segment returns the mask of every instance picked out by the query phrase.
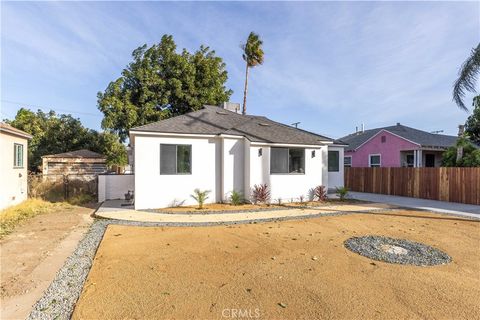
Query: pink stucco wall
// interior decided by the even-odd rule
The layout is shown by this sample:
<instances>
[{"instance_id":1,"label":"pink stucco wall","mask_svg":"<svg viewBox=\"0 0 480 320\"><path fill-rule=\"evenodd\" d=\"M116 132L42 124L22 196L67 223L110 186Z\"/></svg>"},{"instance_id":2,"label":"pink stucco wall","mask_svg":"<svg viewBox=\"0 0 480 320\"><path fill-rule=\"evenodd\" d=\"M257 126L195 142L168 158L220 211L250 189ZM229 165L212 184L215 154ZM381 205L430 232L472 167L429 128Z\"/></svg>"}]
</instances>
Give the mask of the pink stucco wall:
<instances>
[{"instance_id":1,"label":"pink stucco wall","mask_svg":"<svg viewBox=\"0 0 480 320\"><path fill-rule=\"evenodd\" d=\"M381 154L381 167L401 167L400 151L407 150L413 150L418 148L418 145L410 142L392 134L386 131L382 131L354 152L352 151L345 151L345 156L352 156L352 167L369 167L369 154ZM386 136L386 142L382 144L381 139L382 136Z\"/></svg>"}]
</instances>

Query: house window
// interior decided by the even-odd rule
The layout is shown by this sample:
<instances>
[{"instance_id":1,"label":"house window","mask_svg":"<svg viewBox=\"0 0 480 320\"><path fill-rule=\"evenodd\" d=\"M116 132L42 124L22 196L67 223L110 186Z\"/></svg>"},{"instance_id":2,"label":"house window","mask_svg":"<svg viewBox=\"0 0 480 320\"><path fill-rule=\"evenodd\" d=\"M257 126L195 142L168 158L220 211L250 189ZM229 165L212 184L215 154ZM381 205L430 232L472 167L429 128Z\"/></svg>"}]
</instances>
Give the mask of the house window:
<instances>
[{"instance_id":1,"label":"house window","mask_svg":"<svg viewBox=\"0 0 480 320\"><path fill-rule=\"evenodd\" d=\"M385 143L386 141L386 136L381 136L381 143Z\"/></svg>"},{"instance_id":2,"label":"house window","mask_svg":"<svg viewBox=\"0 0 480 320\"><path fill-rule=\"evenodd\" d=\"M192 159L191 145L184 145L164 144L160 144L160 174L164 175L187 174L191 174L191 157Z\"/></svg>"},{"instance_id":3,"label":"house window","mask_svg":"<svg viewBox=\"0 0 480 320\"><path fill-rule=\"evenodd\" d=\"M350 156L345 156L344 159L344 167L351 167L352 165L352 157Z\"/></svg>"},{"instance_id":4,"label":"house window","mask_svg":"<svg viewBox=\"0 0 480 320\"><path fill-rule=\"evenodd\" d=\"M339 151L328 151L328 172L338 172L339 170Z\"/></svg>"},{"instance_id":5,"label":"house window","mask_svg":"<svg viewBox=\"0 0 480 320\"><path fill-rule=\"evenodd\" d=\"M271 147L270 168L270 174L305 174L305 149L297 148L277 148Z\"/></svg>"},{"instance_id":6,"label":"house window","mask_svg":"<svg viewBox=\"0 0 480 320\"><path fill-rule=\"evenodd\" d=\"M381 165L381 156L378 154L374 154L376 155L369 155L369 167L380 167Z\"/></svg>"},{"instance_id":7,"label":"house window","mask_svg":"<svg viewBox=\"0 0 480 320\"><path fill-rule=\"evenodd\" d=\"M21 144L14 143L14 167L21 168L23 167L23 145Z\"/></svg>"},{"instance_id":8,"label":"house window","mask_svg":"<svg viewBox=\"0 0 480 320\"><path fill-rule=\"evenodd\" d=\"M413 154L410 154L406 155L407 168L408 167L414 167L414 156Z\"/></svg>"}]
</instances>

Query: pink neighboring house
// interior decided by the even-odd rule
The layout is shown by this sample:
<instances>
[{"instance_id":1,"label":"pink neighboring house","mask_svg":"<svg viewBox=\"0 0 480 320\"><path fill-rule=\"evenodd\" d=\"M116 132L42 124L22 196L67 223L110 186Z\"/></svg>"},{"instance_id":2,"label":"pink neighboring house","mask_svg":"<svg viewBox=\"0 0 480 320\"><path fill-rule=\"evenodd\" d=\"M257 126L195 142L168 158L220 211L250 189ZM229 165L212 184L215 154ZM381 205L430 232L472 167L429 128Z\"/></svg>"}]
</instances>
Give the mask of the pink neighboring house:
<instances>
[{"instance_id":1,"label":"pink neighboring house","mask_svg":"<svg viewBox=\"0 0 480 320\"><path fill-rule=\"evenodd\" d=\"M398 123L394 126L372 129L354 133L339 139L349 145L345 150L344 163L346 167L437 167L441 165L442 155L445 150L456 143L458 137L431 133L405 126Z\"/></svg>"}]
</instances>

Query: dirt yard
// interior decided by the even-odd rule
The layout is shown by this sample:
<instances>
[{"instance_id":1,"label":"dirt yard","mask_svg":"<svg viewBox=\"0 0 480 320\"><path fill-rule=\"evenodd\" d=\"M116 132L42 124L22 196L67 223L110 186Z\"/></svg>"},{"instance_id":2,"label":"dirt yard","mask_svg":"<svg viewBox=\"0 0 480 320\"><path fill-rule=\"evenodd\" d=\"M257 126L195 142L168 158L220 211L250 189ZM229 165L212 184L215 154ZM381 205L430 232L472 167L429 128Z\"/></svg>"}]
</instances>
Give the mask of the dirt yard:
<instances>
[{"instance_id":1,"label":"dirt yard","mask_svg":"<svg viewBox=\"0 0 480 320\"><path fill-rule=\"evenodd\" d=\"M73 319L237 319L241 318L290 319L480 319L480 222L416 211L390 211L390 212L327 217L285 222L277 222L232 226L166 228L110 226L107 230L74 313ZM447 252L454 260L447 265L424 267L397 265L374 261L351 252L344 248L343 243L347 238L362 235L382 235L419 241Z\"/></svg>"},{"instance_id":2,"label":"dirt yard","mask_svg":"<svg viewBox=\"0 0 480 320\"><path fill-rule=\"evenodd\" d=\"M69 206L65 208L60 208L52 212L38 215L23 222L9 235L0 241L1 261L1 319L16 319L25 318L29 313L33 304L37 301L53 279L57 271L63 264L65 260L73 251L92 221L91 214L93 209L86 207Z\"/></svg>"}]
</instances>

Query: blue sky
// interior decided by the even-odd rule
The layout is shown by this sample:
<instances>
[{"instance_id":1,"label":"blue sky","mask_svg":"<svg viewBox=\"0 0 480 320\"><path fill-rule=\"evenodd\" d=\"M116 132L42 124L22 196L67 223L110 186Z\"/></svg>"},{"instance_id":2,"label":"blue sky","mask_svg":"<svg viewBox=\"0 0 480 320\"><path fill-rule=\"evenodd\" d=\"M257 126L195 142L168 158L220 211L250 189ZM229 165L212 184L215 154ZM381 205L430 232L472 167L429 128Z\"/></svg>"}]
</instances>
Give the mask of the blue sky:
<instances>
[{"instance_id":1,"label":"blue sky","mask_svg":"<svg viewBox=\"0 0 480 320\"><path fill-rule=\"evenodd\" d=\"M105 89L109 82L119 77L122 70L131 60L131 52L140 45L157 43L163 34L172 34L178 46L193 51L203 44L210 46L226 62L229 75L227 86L233 90L232 102L241 102L243 93L244 65L239 46L251 30L259 33L264 41L265 63L251 72L247 105L249 113L263 115L287 124L301 122L300 127L336 138L352 132L363 122L367 128L391 125L397 122L428 131L443 130L447 134L456 134L458 124L463 123L468 114L458 109L451 100L451 88L461 64L480 40L480 2L267 2L164 3L158 2L1 2L1 118L12 118L21 106L50 108L79 117L86 126L99 130L102 117L96 106L96 93Z\"/></svg>"}]
</instances>

